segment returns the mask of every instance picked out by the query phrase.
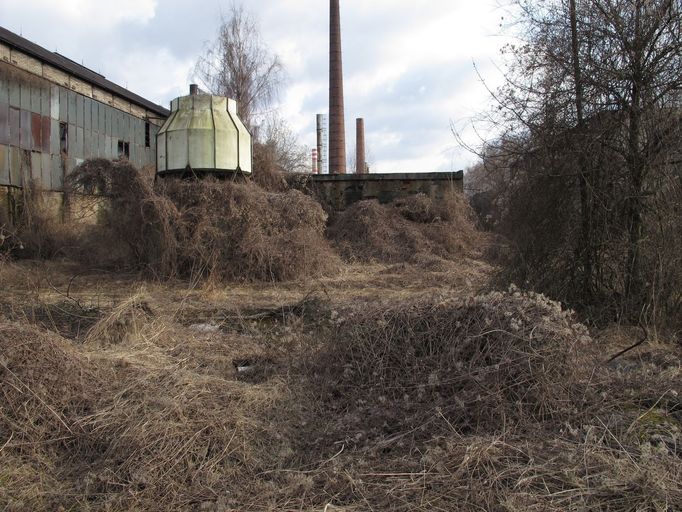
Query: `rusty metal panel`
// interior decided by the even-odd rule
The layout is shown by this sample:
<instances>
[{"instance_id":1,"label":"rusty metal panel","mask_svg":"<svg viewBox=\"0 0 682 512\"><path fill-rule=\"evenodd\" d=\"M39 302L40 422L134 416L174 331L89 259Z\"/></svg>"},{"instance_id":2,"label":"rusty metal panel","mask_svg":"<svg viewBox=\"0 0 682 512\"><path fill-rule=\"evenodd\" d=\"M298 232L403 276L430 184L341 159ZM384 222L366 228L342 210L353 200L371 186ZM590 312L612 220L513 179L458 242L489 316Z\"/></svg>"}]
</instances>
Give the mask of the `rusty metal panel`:
<instances>
[{"instance_id":1,"label":"rusty metal panel","mask_svg":"<svg viewBox=\"0 0 682 512\"><path fill-rule=\"evenodd\" d=\"M21 119L21 112L18 108L9 107L9 120L10 140L10 144L16 147L20 147Z\"/></svg>"},{"instance_id":2,"label":"rusty metal panel","mask_svg":"<svg viewBox=\"0 0 682 512\"><path fill-rule=\"evenodd\" d=\"M46 154L50 154L51 142L51 121L50 117L46 116L41 116L41 140L42 142L40 150Z\"/></svg>"},{"instance_id":3,"label":"rusty metal panel","mask_svg":"<svg viewBox=\"0 0 682 512\"><path fill-rule=\"evenodd\" d=\"M10 178L11 185L16 186L21 186L22 182L21 175L21 157L22 151L17 147L10 147L9 150Z\"/></svg>"},{"instance_id":4,"label":"rusty metal panel","mask_svg":"<svg viewBox=\"0 0 682 512\"><path fill-rule=\"evenodd\" d=\"M68 91L60 86L59 88L59 120L62 122L68 122Z\"/></svg>"},{"instance_id":5,"label":"rusty metal panel","mask_svg":"<svg viewBox=\"0 0 682 512\"><path fill-rule=\"evenodd\" d=\"M11 185L10 178L9 155L9 146L5 145L0 145L0 185Z\"/></svg>"},{"instance_id":6,"label":"rusty metal panel","mask_svg":"<svg viewBox=\"0 0 682 512\"><path fill-rule=\"evenodd\" d=\"M50 91L50 117L56 120L60 118L60 90L58 86L52 84Z\"/></svg>"},{"instance_id":7,"label":"rusty metal panel","mask_svg":"<svg viewBox=\"0 0 682 512\"><path fill-rule=\"evenodd\" d=\"M50 119L50 132L51 132L49 153L53 155L60 155L60 138L59 121L55 119Z\"/></svg>"},{"instance_id":8,"label":"rusty metal panel","mask_svg":"<svg viewBox=\"0 0 682 512\"><path fill-rule=\"evenodd\" d=\"M33 141L31 130L32 126L31 119L31 112L27 110L20 110L20 143L19 145L21 149L30 150L32 149Z\"/></svg>"},{"instance_id":9,"label":"rusty metal panel","mask_svg":"<svg viewBox=\"0 0 682 512\"><path fill-rule=\"evenodd\" d=\"M61 156L52 155L50 156L51 168L51 182L53 189L58 190L63 190L64 173Z\"/></svg>"},{"instance_id":10,"label":"rusty metal panel","mask_svg":"<svg viewBox=\"0 0 682 512\"><path fill-rule=\"evenodd\" d=\"M75 92L69 91L67 92L68 102L68 120L69 124L73 124L73 125L77 124L77 108L76 103L77 103L76 99L77 95Z\"/></svg>"},{"instance_id":11,"label":"rusty metal panel","mask_svg":"<svg viewBox=\"0 0 682 512\"><path fill-rule=\"evenodd\" d=\"M92 100L89 98L84 98L84 122L83 126L86 131L90 131L92 128Z\"/></svg>"},{"instance_id":12,"label":"rusty metal panel","mask_svg":"<svg viewBox=\"0 0 682 512\"><path fill-rule=\"evenodd\" d=\"M84 146L84 129L77 125L75 134L76 134L76 142L75 146L74 151L69 153L78 158L83 158Z\"/></svg>"},{"instance_id":13,"label":"rusty metal panel","mask_svg":"<svg viewBox=\"0 0 682 512\"><path fill-rule=\"evenodd\" d=\"M35 85L30 86L30 109L32 113L40 114L42 109L41 88Z\"/></svg>"},{"instance_id":14,"label":"rusty metal panel","mask_svg":"<svg viewBox=\"0 0 682 512\"><path fill-rule=\"evenodd\" d=\"M76 97L76 114L77 112L76 122L77 126L82 127L84 126L84 99L85 99L82 95L78 94Z\"/></svg>"},{"instance_id":15,"label":"rusty metal panel","mask_svg":"<svg viewBox=\"0 0 682 512\"><path fill-rule=\"evenodd\" d=\"M9 103L0 103L0 144L8 145L10 142L10 130L9 107Z\"/></svg>"},{"instance_id":16,"label":"rusty metal panel","mask_svg":"<svg viewBox=\"0 0 682 512\"><path fill-rule=\"evenodd\" d=\"M21 90L19 84L15 81L10 79L9 84L9 100L10 106L17 108L21 108Z\"/></svg>"},{"instance_id":17,"label":"rusty metal panel","mask_svg":"<svg viewBox=\"0 0 682 512\"><path fill-rule=\"evenodd\" d=\"M42 135L41 131L42 127L42 123L40 114L30 113L31 140L30 149L33 151L40 151L42 147Z\"/></svg>"}]
</instances>

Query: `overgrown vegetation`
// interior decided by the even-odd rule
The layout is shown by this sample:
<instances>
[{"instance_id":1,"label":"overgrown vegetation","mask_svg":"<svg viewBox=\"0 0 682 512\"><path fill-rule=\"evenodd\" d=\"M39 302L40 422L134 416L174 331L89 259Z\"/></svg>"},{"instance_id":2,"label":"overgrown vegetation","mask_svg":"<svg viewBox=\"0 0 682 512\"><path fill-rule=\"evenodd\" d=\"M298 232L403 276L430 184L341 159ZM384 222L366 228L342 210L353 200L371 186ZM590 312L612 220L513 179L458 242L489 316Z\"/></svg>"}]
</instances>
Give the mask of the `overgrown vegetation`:
<instances>
[{"instance_id":1,"label":"overgrown vegetation","mask_svg":"<svg viewBox=\"0 0 682 512\"><path fill-rule=\"evenodd\" d=\"M646 347L605 365L607 355L623 342L594 341L572 313L542 296L513 290L468 297L445 287L426 289L420 299L386 285L384 300L358 301L364 285L342 279L325 281L326 294L314 295L302 288L286 296L283 288L232 290L218 296L165 287L143 292L126 285L129 294L110 306L99 308L96 322L74 339L65 339L48 328L0 316L0 376L4 382L0 412L0 503L6 511L84 508L93 511L119 509L194 511L407 510L677 510L682 504L682 467L679 463L682 413L679 351L664 346ZM73 301L92 290L92 282L71 283L71 275L53 275L53 286L69 285ZM96 277L101 293L122 293L120 281ZM48 290L40 286L32 292L45 296ZM403 299L389 299L388 294L403 293Z\"/></svg>"},{"instance_id":2,"label":"overgrown vegetation","mask_svg":"<svg viewBox=\"0 0 682 512\"><path fill-rule=\"evenodd\" d=\"M508 278L576 307L593 321L605 323L615 320L679 330L682 316L680 258L680 135L682 75L681 5L679 1L627 2L616 0L590 0L585 2L515 1L519 44L507 47L510 64L506 85L495 92L496 114L486 120L493 122L500 137L486 144L481 165L470 175L479 194L475 201L489 226L505 235L511 242L514 257L507 262Z\"/></svg>"},{"instance_id":3,"label":"overgrown vegetation","mask_svg":"<svg viewBox=\"0 0 682 512\"><path fill-rule=\"evenodd\" d=\"M426 258L439 258L445 260L456 260L479 249L484 239L475 228L473 216L467 201L462 194L453 191L441 199L434 200L423 194L419 194L396 200L391 205L381 205L375 200L362 201L337 214L333 219L329 228L329 236L343 257L351 261L395 263L422 261Z\"/></svg>"},{"instance_id":4,"label":"overgrown vegetation","mask_svg":"<svg viewBox=\"0 0 682 512\"><path fill-rule=\"evenodd\" d=\"M75 243L81 247L73 253L76 258L89 264L103 267L143 271L154 276L165 279L172 277L222 280L249 279L278 281L314 277L333 270L338 262L324 236L326 215L320 206L311 199L296 191L268 192L254 184L223 181L152 183L127 162L112 163L106 160L91 160L79 167L68 179L72 190L94 190L107 201L101 205L98 225L84 227L82 238Z\"/></svg>"}]
</instances>

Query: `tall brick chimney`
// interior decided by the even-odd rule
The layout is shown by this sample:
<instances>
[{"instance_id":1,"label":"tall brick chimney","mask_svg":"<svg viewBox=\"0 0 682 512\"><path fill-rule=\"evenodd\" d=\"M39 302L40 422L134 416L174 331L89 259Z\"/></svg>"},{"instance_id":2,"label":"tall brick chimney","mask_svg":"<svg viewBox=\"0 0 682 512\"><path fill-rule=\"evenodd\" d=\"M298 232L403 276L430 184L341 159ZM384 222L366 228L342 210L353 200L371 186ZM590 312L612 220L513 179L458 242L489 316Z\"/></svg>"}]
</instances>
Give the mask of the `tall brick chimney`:
<instances>
[{"instance_id":1,"label":"tall brick chimney","mask_svg":"<svg viewBox=\"0 0 682 512\"><path fill-rule=\"evenodd\" d=\"M356 118L356 174L366 174L367 170L366 165L365 142L365 133L364 118Z\"/></svg>"},{"instance_id":2,"label":"tall brick chimney","mask_svg":"<svg viewBox=\"0 0 682 512\"><path fill-rule=\"evenodd\" d=\"M343 78L341 35L340 12L339 0L330 0L330 72L329 95L329 174L346 174L346 155Z\"/></svg>"}]
</instances>

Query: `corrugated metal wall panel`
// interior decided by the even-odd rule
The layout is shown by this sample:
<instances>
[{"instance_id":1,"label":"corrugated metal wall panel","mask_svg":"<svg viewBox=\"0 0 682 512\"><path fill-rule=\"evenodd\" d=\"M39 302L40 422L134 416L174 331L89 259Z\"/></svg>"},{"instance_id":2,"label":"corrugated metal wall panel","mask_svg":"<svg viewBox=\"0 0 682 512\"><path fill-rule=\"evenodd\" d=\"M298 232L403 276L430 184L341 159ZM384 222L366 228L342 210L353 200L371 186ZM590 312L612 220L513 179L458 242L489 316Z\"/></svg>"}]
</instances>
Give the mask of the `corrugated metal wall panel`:
<instances>
[{"instance_id":1,"label":"corrugated metal wall panel","mask_svg":"<svg viewBox=\"0 0 682 512\"><path fill-rule=\"evenodd\" d=\"M20 86L20 108L26 111L30 111L31 107L31 89L30 85L21 83Z\"/></svg>"},{"instance_id":2,"label":"corrugated metal wall panel","mask_svg":"<svg viewBox=\"0 0 682 512\"><path fill-rule=\"evenodd\" d=\"M50 148L49 152L53 155L60 155L60 140L59 121L56 119L50 119L51 127Z\"/></svg>"},{"instance_id":3,"label":"corrugated metal wall panel","mask_svg":"<svg viewBox=\"0 0 682 512\"><path fill-rule=\"evenodd\" d=\"M104 109L105 119L105 126L104 131L105 135L109 136L110 138L112 135L112 120L113 112L111 108L106 108Z\"/></svg>"},{"instance_id":4,"label":"corrugated metal wall panel","mask_svg":"<svg viewBox=\"0 0 682 512\"><path fill-rule=\"evenodd\" d=\"M4 76L0 76L0 103L9 104L9 85L8 81Z\"/></svg>"},{"instance_id":5,"label":"corrugated metal wall panel","mask_svg":"<svg viewBox=\"0 0 682 512\"><path fill-rule=\"evenodd\" d=\"M9 145L10 141L10 137L9 104L0 102L0 144Z\"/></svg>"},{"instance_id":6,"label":"corrugated metal wall panel","mask_svg":"<svg viewBox=\"0 0 682 512\"><path fill-rule=\"evenodd\" d=\"M31 150L33 141L32 142L31 125L31 112L27 110L20 110L20 139L19 148L27 150Z\"/></svg>"},{"instance_id":7,"label":"corrugated metal wall panel","mask_svg":"<svg viewBox=\"0 0 682 512\"><path fill-rule=\"evenodd\" d=\"M44 185L42 181L42 169L41 171L42 159L41 154L37 152L30 152L30 176L32 180L36 182L40 187L44 188Z\"/></svg>"},{"instance_id":8,"label":"corrugated metal wall panel","mask_svg":"<svg viewBox=\"0 0 682 512\"><path fill-rule=\"evenodd\" d=\"M9 152L9 146L0 144L0 185L11 185L10 178Z\"/></svg>"},{"instance_id":9,"label":"corrugated metal wall panel","mask_svg":"<svg viewBox=\"0 0 682 512\"><path fill-rule=\"evenodd\" d=\"M91 147L92 143L92 131L85 129L83 131L83 150L82 157L85 159L90 159L93 155Z\"/></svg>"},{"instance_id":10,"label":"corrugated metal wall panel","mask_svg":"<svg viewBox=\"0 0 682 512\"><path fill-rule=\"evenodd\" d=\"M80 127L84 127L84 97L80 95L76 95L76 124Z\"/></svg>"},{"instance_id":11,"label":"corrugated metal wall panel","mask_svg":"<svg viewBox=\"0 0 682 512\"><path fill-rule=\"evenodd\" d=\"M41 108L40 112L42 116L46 117L50 117L51 110L51 106L50 97L51 97L50 88L46 87L47 88L41 88L40 93Z\"/></svg>"},{"instance_id":12,"label":"corrugated metal wall panel","mask_svg":"<svg viewBox=\"0 0 682 512\"><path fill-rule=\"evenodd\" d=\"M10 143L12 146L19 147L20 143L21 123L21 111L16 108L10 107L9 112L9 121L10 139Z\"/></svg>"},{"instance_id":13,"label":"corrugated metal wall panel","mask_svg":"<svg viewBox=\"0 0 682 512\"><path fill-rule=\"evenodd\" d=\"M76 128L76 143L73 154L74 158L82 158L84 153L84 129L78 125Z\"/></svg>"},{"instance_id":14,"label":"corrugated metal wall panel","mask_svg":"<svg viewBox=\"0 0 682 512\"><path fill-rule=\"evenodd\" d=\"M83 126L86 131L92 131L92 100L89 98L84 98L84 122Z\"/></svg>"},{"instance_id":15,"label":"corrugated metal wall panel","mask_svg":"<svg viewBox=\"0 0 682 512\"><path fill-rule=\"evenodd\" d=\"M62 122L68 122L68 91L60 86L59 91L59 120Z\"/></svg>"},{"instance_id":16,"label":"corrugated metal wall panel","mask_svg":"<svg viewBox=\"0 0 682 512\"><path fill-rule=\"evenodd\" d=\"M50 92L50 118L57 120L60 118L60 89L57 85L52 85Z\"/></svg>"},{"instance_id":17,"label":"corrugated metal wall panel","mask_svg":"<svg viewBox=\"0 0 682 512\"><path fill-rule=\"evenodd\" d=\"M32 85L30 88L30 109L32 113L41 114L42 110L42 106L41 91L39 87Z\"/></svg>"},{"instance_id":18,"label":"corrugated metal wall panel","mask_svg":"<svg viewBox=\"0 0 682 512\"><path fill-rule=\"evenodd\" d=\"M51 170L51 181L53 189L59 190L63 188L63 175L62 162L61 157L53 155L50 156Z\"/></svg>"},{"instance_id":19,"label":"corrugated metal wall panel","mask_svg":"<svg viewBox=\"0 0 682 512\"><path fill-rule=\"evenodd\" d=\"M40 153L42 182L42 185L45 190L52 190L54 189L51 178L51 159L49 153Z\"/></svg>"},{"instance_id":20,"label":"corrugated metal wall panel","mask_svg":"<svg viewBox=\"0 0 682 512\"><path fill-rule=\"evenodd\" d=\"M9 150L10 174L10 181L11 185L16 186L22 186L21 171L21 150L18 149L18 147L10 147Z\"/></svg>"},{"instance_id":21,"label":"corrugated metal wall panel","mask_svg":"<svg viewBox=\"0 0 682 512\"><path fill-rule=\"evenodd\" d=\"M49 155L51 147L51 119L47 116L42 116L41 119L41 132L42 142L40 150L45 153Z\"/></svg>"},{"instance_id":22,"label":"corrugated metal wall panel","mask_svg":"<svg viewBox=\"0 0 682 512\"><path fill-rule=\"evenodd\" d=\"M17 109L21 107L21 95L20 88L19 84L13 81L9 81L9 102L11 106Z\"/></svg>"},{"instance_id":23,"label":"corrugated metal wall panel","mask_svg":"<svg viewBox=\"0 0 682 512\"><path fill-rule=\"evenodd\" d=\"M30 149L33 151L40 151L42 147L42 122L40 114L31 113L31 145Z\"/></svg>"},{"instance_id":24,"label":"corrugated metal wall panel","mask_svg":"<svg viewBox=\"0 0 682 512\"><path fill-rule=\"evenodd\" d=\"M68 120L69 124L76 124L77 118L77 113L76 100L77 94L72 91L67 91L68 105Z\"/></svg>"}]
</instances>

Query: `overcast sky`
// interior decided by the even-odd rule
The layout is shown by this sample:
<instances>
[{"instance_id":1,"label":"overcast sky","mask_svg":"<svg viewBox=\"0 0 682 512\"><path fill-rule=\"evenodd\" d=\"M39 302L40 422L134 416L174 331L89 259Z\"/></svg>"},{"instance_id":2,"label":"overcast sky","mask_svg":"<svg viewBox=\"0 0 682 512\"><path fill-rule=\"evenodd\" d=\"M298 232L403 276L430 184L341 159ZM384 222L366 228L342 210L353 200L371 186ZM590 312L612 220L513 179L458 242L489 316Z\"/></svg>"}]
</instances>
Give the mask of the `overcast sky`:
<instances>
[{"instance_id":1,"label":"overcast sky","mask_svg":"<svg viewBox=\"0 0 682 512\"><path fill-rule=\"evenodd\" d=\"M365 117L368 150L373 172L406 172L458 170L473 162L474 157L458 147L450 130L451 121L462 127L468 118L489 107L490 100L475 71L474 62L487 83L494 85L500 76L494 64L499 60L501 12L496 9L497 0L341 0L348 151L354 147L355 117ZM172 98L186 94L194 63L208 42L216 36L221 11L227 11L232 0L0 0L0 25L87 66L126 88L166 107ZM244 0L243 5L259 19L262 36L272 51L281 57L287 72L287 84L279 100L281 114L300 137L301 142L313 147L315 139L315 113L326 113L328 102L328 2L324 0Z\"/></svg>"}]
</instances>

